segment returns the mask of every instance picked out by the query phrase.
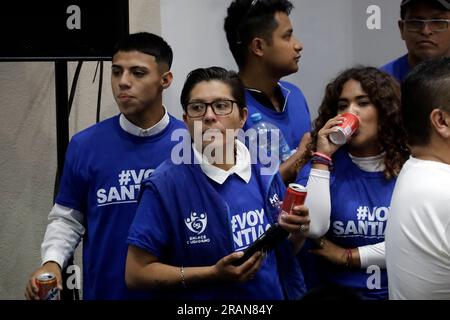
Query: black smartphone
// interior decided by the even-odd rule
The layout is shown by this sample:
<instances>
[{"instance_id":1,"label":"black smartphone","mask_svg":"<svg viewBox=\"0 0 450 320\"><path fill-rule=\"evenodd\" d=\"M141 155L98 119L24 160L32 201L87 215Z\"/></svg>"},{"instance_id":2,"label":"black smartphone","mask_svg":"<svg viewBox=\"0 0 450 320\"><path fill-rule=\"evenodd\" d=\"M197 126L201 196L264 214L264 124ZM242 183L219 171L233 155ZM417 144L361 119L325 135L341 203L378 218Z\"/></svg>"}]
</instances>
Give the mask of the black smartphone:
<instances>
[{"instance_id":1,"label":"black smartphone","mask_svg":"<svg viewBox=\"0 0 450 320\"><path fill-rule=\"evenodd\" d=\"M263 234L256 240L248 248L244 250L244 255L240 258L231 263L235 266L239 266L246 261L254 254L259 251L267 252L271 250L281 241L288 236L289 233L286 231L276 223L275 223Z\"/></svg>"}]
</instances>

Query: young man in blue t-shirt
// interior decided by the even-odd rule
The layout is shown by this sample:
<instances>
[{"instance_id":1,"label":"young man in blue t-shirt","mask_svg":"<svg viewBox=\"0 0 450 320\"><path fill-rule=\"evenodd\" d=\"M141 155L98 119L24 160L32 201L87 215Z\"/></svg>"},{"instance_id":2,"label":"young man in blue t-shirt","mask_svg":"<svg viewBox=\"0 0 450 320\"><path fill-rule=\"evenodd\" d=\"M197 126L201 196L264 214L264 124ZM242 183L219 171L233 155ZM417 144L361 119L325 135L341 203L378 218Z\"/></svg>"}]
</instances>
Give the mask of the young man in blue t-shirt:
<instances>
[{"instance_id":1,"label":"young man in blue t-shirt","mask_svg":"<svg viewBox=\"0 0 450 320\"><path fill-rule=\"evenodd\" d=\"M402 39L404 40L408 50L407 54L390 62L382 67L381 69L395 77L401 83L411 69L422 61L443 56L450 56L450 30L449 26L450 12L450 0L403 0L401 3L401 19L398 23Z\"/></svg>"},{"instance_id":2,"label":"young man in blue t-shirt","mask_svg":"<svg viewBox=\"0 0 450 320\"><path fill-rule=\"evenodd\" d=\"M298 69L298 63L301 56L302 45L294 36L289 14L293 7L292 3L287 0L268 1L236 0L229 6L224 28L230 49L239 68L239 75L246 88L246 97L249 114L260 113L263 121L269 122L277 126L294 154L280 165L280 172L285 183L292 182L295 178L298 170L297 161L305 149L299 144L304 134L310 131L310 115L305 98L301 90L291 83L279 80L283 77L295 73ZM252 126L252 122L247 121L244 127L245 131Z\"/></svg>"},{"instance_id":3,"label":"young man in blue t-shirt","mask_svg":"<svg viewBox=\"0 0 450 320\"><path fill-rule=\"evenodd\" d=\"M136 33L125 37L116 47L112 61L111 84L114 97L119 107L120 114L92 126L74 135L68 147L60 188L55 204L49 215L49 222L41 248L42 266L31 275L24 295L29 299L38 299L38 289L36 285L36 276L45 272L55 273L61 288L61 269L65 267L82 237L83 239L83 298L88 300L95 299L138 299L150 297L148 293L127 290L124 279L127 247L126 236L137 207L137 198L141 181L149 176L159 164L169 157L175 141L171 141L171 136L175 129L185 130L185 124L169 115L162 103L162 92L171 85L172 75L170 69L173 55L170 46L159 36L147 33Z\"/></svg>"}]
</instances>

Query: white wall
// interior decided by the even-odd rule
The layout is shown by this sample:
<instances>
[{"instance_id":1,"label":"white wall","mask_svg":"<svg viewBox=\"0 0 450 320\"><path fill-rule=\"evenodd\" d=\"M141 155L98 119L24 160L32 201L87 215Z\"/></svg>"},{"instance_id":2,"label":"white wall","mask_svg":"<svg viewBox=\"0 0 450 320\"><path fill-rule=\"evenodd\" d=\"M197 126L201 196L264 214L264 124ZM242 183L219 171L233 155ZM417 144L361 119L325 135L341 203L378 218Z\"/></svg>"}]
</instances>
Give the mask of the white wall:
<instances>
[{"instance_id":1,"label":"white wall","mask_svg":"<svg viewBox=\"0 0 450 320\"><path fill-rule=\"evenodd\" d=\"M292 0L295 7L291 15L295 35L304 45L299 72L286 78L301 87L307 97L313 118L316 116L316 109L320 102L325 83L335 76L338 71L357 63L378 66L401 54L404 47L395 24L399 17L399 8L400 0ZM180 116L182 111L179 101L179 95L185 78L188 72L195 68L217 65L236 70L236 66L227 45L223 26L226 10L232 0L163 0L161 4L161 16L162 34L174 49L175 55L173 69L175 79L166 96L165 102L170 111L175 115ZM381 30L368 30L366 26L368 16L366 12L368 5L378 5L381 10Z\"/></svg>"},{"instance_id":2,"label":"white wall","mask_svg":"<svg viewBox=\"0 0 450 320\"><path fill-rule=\"evenodd\" d=\"M402 54L405 50L397 28L397 23L400 13L400 0L296 0L292 20L296 34L304 44L304 48L299 73L287 77L304 91L310 107L312 119L317 116L317 109L322 99L326 83L336 76L339 71L357 64L371 65L376 67L380 66ZM381 30L368 30L366 22L369 16L366 11L370 5L378 5L381 10Z\"/></svg>"},{"instance_id":3,"label":"white wall","mask_svg":"<svg viewBox=\"0 0 450 320\"><path fill-rule=\"evenodd\" d=\"M166 93L164 102L166 106L172 114L180 118L182 114L182 109L179 102L179 98L184 81L189 72L196 68L203 67L207 67L215 65L237 70L236 66L227 45L224 31L223 30L223 23L226 13L226 9L231 2L222 0L165 0L161 2L161 20L162 34L171 46L174 52L174 61L172 66L172 70L174 75L174 80L171 86Z\"/></svg>"}]
</instances>

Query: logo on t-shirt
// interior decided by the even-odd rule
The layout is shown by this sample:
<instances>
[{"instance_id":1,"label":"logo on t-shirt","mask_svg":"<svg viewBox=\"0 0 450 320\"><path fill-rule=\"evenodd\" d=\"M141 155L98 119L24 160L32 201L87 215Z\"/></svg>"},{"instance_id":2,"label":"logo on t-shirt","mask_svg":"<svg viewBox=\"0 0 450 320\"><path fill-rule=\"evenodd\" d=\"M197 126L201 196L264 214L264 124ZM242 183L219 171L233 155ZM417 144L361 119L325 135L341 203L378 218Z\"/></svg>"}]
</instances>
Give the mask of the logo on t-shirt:
<instances>
[{"instance_id":1,"label":"logo on t-shirt","mask_svg":"<svg viewBox=\"0 0 450 320\"><path fill-rule=\"evenodd\" d=\"M275 208L280 206L280 201L279 197L277 193L275 193L270 197L269 198L269 202L272 208Z\"/></svg>"},{"instance_id":2,"label":"logo on t-shirt","mask_svg":"<svg viewBox=\"0 0 450 320\"><path fill-rule=\"evenodd\" d=\"M231 219L231 223L235 248L236 252L237 251L243 250L249 246L258 238L269 228L270 228L270 224L265 216L264 208L259 208L261 209L257 209L233 215Z\"/></svg>"},{"instance_id":3,"label":"logo on t-shirt","mask_svg":"<svg viewBox=\"0 0 450 320\"><path fill-rule=\"evenodd\" d=\"M204 232L205 229L207 225L207 217L206 213L202 213L199 215L195 212L191 212L191 213L190 217L185 219L185 223L189 230L199 235Z\"/></svg>"},{"instance_id":4,"label":"logo on t-shirt","mask_svg":"<svg viewBox=\"0 0 450 320\"><path fill-rule=\"evenodd\" d=\"M99 188L96 193L97 197L97 207L104 206L131 203L137 203L137 200L142 180L147 179L154 170L155 169L144 169L136 170L133 169L129 170L122 170L117 176L117 180L112 178L111 185L107 187Z\"/></svg>"},{"instance_id":5,"label":"logo on t-shirt","mask_svg":"<svg viewBox=\"0 0 450 320\"><path fill-rule=\"evenodd\" d=\"M384 238L385 230L390 208L388 207L372 207L361 205L356 208L356 220L340 221L333 221L333 232L335 236L347 237L358 236L363 236L366 238Z\"/></svg>"},{"instance_id":6,"label":"logo on t-shirt","mask_svg":"<svg viewBox=\"0 0 450 320\"><path fill-rule=\"evenodd\" d=\"M199 214L195 212L191 212L190 216L184 220L185 224L190 231L196 235L194 236L189 236L189 241L188 239L187 244L208 243L210 242L210 238L203 234L201 234L205 231L207 224L207 214L203 213Z\"/></svg>"}]
</instances>

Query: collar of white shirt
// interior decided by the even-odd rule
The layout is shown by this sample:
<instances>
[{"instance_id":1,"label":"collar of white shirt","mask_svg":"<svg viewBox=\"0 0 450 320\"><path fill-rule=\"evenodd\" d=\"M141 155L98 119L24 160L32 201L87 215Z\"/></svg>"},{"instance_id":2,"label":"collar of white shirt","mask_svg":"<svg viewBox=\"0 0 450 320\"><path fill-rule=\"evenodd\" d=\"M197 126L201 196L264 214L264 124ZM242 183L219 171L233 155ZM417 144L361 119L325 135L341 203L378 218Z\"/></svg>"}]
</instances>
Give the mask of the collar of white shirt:
<instances>
[{"instance_id":1,"label":"collar of white shirt","mask_svg":"<svg viewBox=\"0 0 450 320\"><path fill-rule=\"evenodd\" d=\"M351 159L355 164L357 166L362 170L368 172L377 172L384 171L385 167L384 159L385 153L385 152L375 156L367 157L356 157L352 155L349 152L349 155Z\"/></svg>"},{"instance_id":2,"label":"collar of white shirt","mask_svg":"<svg viewBox=\"0 0 450 320\"><path fill-rule=\"evenodd\" d=\"M160 121L151 127L146 129L141 128L132 123L122 114L120 114L119 121L121 128L125 131L133 135L142 137L146 137L155 135L159 133L165 129L169 123L170 119L167 110L163 104L164 111L164 115Z\"/></svg>"},{"instance_id":3,"label":"collar of white shirt","mask_svg":"<svg viewBox=\"0 0 450 320\"><path fill-rule=\"evenodd\" d=\"M209 163L208 159L200 152L195 148L194 144L192 144L194 155L197 163L199 163L201 168L205 175L211 179L219 184L223 184L229 176L235 173L242 179L247 183L249 183L251 176L251 161L250 154L246 146L240 141L236 139L236 149L237 153L236 158L236 163L233 167L226 171L215 166Z\"/></svg>"}]
</instances>

